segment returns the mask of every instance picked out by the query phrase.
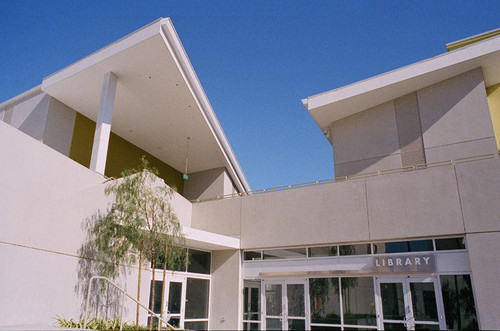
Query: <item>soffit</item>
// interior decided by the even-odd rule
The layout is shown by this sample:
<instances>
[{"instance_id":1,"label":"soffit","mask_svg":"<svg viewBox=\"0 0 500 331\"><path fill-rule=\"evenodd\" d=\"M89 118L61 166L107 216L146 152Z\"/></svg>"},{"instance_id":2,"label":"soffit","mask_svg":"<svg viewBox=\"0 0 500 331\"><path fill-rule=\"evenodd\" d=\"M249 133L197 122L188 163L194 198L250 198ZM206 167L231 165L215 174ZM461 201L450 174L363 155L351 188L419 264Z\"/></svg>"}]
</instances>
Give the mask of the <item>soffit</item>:
<instances>
[{"instance_id":1,"label":"soffit","mask_svg":"<svg viewBox=\"0 0 500 331\"><path fill-rule=\"evenodd\" d=\"M44 79L42 85L42 90L88 118L96 122L98 112L103 78L107 72L113 72L118 78L112 123L112 131L181 172L185 172L185 161L187 140L190 136L188 173L223 167L227 168L233 180L241 191L249 190L248 184L232 152L222 147L227 141L221 129L214 127L210 120L218 123L212 110L204 110L194 90L202 87L192 87L172 47L182 47L179 40L177 45L171 45L165 35L165 28L174 31L169 20L161 19L149 25L60 71ZM185 54L183 49L177 52Z\"/></svg>"},{"instance_id":2,"label":"soffit","mask_svg":"<svg viewBox=\"0 0 500 331\"><path fill-rule=\"evenodd\" d=\"M333 122L391 100L447 79L478 67L482 67L486 87L500 82L500 36L499 36L447 53L398 69L337 89L306 98L302 101L320 128L324 130Z\"/></svg>"}]
</instances>

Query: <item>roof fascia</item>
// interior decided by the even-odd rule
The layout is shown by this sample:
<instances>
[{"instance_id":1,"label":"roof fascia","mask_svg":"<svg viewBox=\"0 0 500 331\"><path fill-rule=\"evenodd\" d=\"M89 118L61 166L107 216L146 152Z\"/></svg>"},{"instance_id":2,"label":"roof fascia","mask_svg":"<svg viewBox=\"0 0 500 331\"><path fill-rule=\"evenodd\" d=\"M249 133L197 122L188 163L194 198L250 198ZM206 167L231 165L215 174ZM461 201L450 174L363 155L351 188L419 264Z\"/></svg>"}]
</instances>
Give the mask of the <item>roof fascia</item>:
<instances>
[{"instance_id":1,"label":"roof fascia","mask_svg":"<svg viewBox=\"0 0 500 331\"><path fill-rule=\"evenodd\" d=\"M228 170L234 182L237 186L240 192L247 192L251 190L250 186L240 166L216 116L187 55L181 42L170 19L166 18L162 23L162 28L160 33L180 70L183 77L192 94L194 99L202 111L203 115L216 139L217 142L224 155L229 166Z\"/></svg>"},{"instance_id":2,"label":"roof fascia","mask_svg":"<svg viewBox=\"0 0 500 331\"><path fill-rule=\"evenodd\" d=\"M161 22L165 19L161 18L139 29L116 41L98 50L70 65L44 78L41 87L43 91L48 86L55 84L93 65L119 53L133 46L158 34L159 34Z\"/></svg>"},{"instance_id":3,"label":"roof fascia","mask_svg":"<svg viewBox=\"0 0 500 331\"><path fill-rule=\"evenodd\" d=\"M22 93L8 100L1 103L0 104L0 108L7 107L13 104L15 104L21 102L35 94L41 91L41 85L39 85Z\"/></svg>"}]
</instances>

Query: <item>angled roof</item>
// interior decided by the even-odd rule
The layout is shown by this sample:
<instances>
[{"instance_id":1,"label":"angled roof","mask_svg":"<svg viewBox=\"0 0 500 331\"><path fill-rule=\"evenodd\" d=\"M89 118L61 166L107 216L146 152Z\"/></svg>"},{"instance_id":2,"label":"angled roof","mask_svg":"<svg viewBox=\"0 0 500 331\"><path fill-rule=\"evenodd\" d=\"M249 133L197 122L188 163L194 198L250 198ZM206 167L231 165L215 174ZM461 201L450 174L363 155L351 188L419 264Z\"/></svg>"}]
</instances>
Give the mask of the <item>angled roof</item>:
<instances>
[{"instance_id":1,"label":"angled roof","mask_svg":"<svg viewBox=\"0 0 500 331\"><path fill-rule=\"evenodd\" d=\"M170 19L161 18L138 30L43 79L41 87L43 91L96 122L103 78L107 72L113 72L118 78L118 82L113 114L112 131L183 173L184 172L187 143L189 136L189 152L188 173L221 167L225 167L234 183L240 192L250 191L250 187L208 100Z\"/></svg>"},{"instance_id":2,"label":"angled roof","mask_svg":"<svg viewBox=\"0 0 500 331\"><path fill-rule=\"evenodd\" d=\"M500 82L500 36L495 36L490 38L401 68L352 84L336 89L312 96L302 100L303 104L313 117L320 128L324 130L333 122L391 100L468 71L478 67L482 67L485 83L487 87Z\"/></svg>"}]
</instances>

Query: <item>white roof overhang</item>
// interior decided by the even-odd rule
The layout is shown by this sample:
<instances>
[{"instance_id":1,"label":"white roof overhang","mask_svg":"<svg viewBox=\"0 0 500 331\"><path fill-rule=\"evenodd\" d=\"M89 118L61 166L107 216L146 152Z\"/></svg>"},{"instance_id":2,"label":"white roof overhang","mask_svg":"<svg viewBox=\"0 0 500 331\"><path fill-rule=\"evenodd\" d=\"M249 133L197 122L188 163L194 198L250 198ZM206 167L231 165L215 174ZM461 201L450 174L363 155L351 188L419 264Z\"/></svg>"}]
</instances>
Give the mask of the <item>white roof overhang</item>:
<instances>
[{"instance_id":1,"label":"white roof overhang","mask_svg":"<svg viewBox=\"0 0 500 331\"><path fill-rule=\"evenodd\" d=\"M302 100L304 105L313 117L320 128L324 130L333 122L423 88L476 68L482 67L486 87L500 83L500 35L456 50L367 79L350 85L312 96Z\"/></svg>"},{"instance_id":2,"label":"white roof overhang","mask_svg":"<svg viewBox=\"0 0 500 331\"><path fill-rule=\"evenodd\" d=\"M238 238L222 235L210 232L183 226L182 231L185 237L187 247L203 249L208 250L216 250L239 249L240 247L240 239Z\"/></svg>"},{"instance_id":3,"label":"white roof overhang","mask_svg":"<svg viewBox=\"0 0 500 331\"><path fill-rule=\"evenodd\" d=\"M146 26L57 72L43 79L41 90L96 122L104 75L108 72L113 72L118 78L112 123L112 131L181 172L185 172L185 161L187 140L189 136L189 173L222 167L226 168L234 183L240 192L250 191L250 187L207 98L169 18L162 18Z\"/></svg>"}]
</instances>

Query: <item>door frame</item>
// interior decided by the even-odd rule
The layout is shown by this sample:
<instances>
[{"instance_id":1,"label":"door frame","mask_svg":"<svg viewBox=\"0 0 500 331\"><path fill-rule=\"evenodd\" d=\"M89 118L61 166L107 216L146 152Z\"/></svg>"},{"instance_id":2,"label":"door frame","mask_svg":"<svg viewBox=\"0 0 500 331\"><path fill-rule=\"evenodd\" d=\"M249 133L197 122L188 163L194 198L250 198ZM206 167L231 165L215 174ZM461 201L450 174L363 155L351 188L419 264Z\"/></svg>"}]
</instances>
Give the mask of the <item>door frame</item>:
<instances>
[{"instance_id":1,"label":"door frame","mask_svg":"<svg viewBox=\"0 0 500 331\"><path fill-rule=\"evenodd\" d=\"M288 319L304 319L305 321L305 328L306 330L310 329L309 306L309 283L307 278L295 278L293 279L263 279L261 282L261 326L262 330L266 330L267 325L266 304L266 285L270 284L275 285L281 285L282 293L281 310L280 321L281 319L282 330L288 330ZM304 318L292 317L288 318L288 300L287 285L291 285L294 284L300 284L304 286Z\"/></svg>"},{"instance_id":2,"label":"door frame","mask_svg":"<svg viewBox=\"0 0 500 331\"><path fill-rule=\"evenodd\" d=\"M383 323L384 323L382 300L380 288L381 283L402 283L405 311L405 321L410 321L409 325L406 325L408 330L414 330L416 323L422 325L422 324L437 325L436 323L438 323L440 329L446 329L446 325L443 302L440 283L438 275L410 275L403 274L399 275L379 275L374 277L375 297L377 312L377 327L380 331L384 329ZM413 306L410 287L410 283L431 283L434 285L434 289L438 318L438 322L431 322L415 321L414 317ZM399 321L386 320L390 322L398 323Z\"/></svg>"}]
</instances>

